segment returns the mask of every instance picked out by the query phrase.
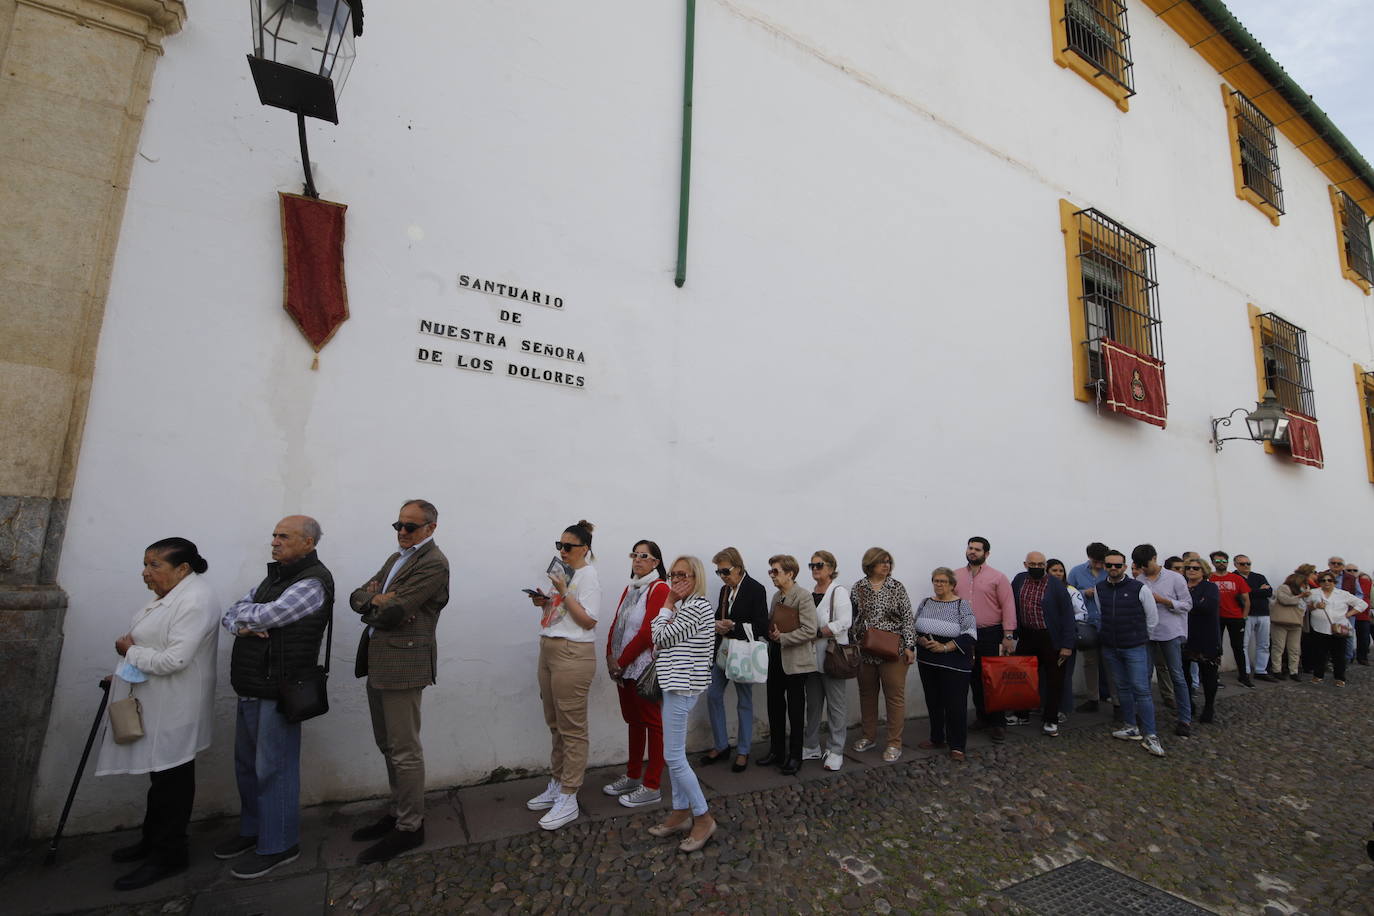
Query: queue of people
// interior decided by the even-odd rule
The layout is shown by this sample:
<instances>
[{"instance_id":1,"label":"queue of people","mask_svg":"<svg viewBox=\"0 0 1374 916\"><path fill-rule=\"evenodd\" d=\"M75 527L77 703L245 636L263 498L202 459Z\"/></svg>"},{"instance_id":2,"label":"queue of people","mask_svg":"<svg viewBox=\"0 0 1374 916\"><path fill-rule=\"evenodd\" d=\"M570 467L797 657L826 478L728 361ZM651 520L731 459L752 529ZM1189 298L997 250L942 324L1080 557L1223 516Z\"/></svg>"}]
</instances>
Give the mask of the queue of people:
<instances>
[{"instance_id":1,"label":"queue of people","mask_svg":"<svg viewBox=\"0 0 1374 916\"><path fill-rule=\"evenodd\" d=\"M629 576L601 644L602 589L592 548L594 525L583 519L561 531L548 572L550 590L526 589L540 614L536 678L551 741L548 785L525 803L548 831L576 821L588 762L588 700L597 670L598 643L626 725L627 768L601 790L629 809L660 805L666 768L673 798L668 816L647 831L654 837L676 836L685 853L701 849L719 829L686 754L687 723L697 700L705 693L713 741L697 766L729 762L736 773L751 766L754 684L766 689L770 742L756 763L793 776L811 759L832 772L843 766L847 724L847 680L857 681L861 733L850 750L902 757L908 671L916 664L929 715L929 736L917 746L963 761L970 727L1003 742L1006 728L1029 724L1032 710L990 711L981 676L985 658L1014 654L1038 659L1041 732L1053 739L1073 708L1073 672L1081 664L1089 697L1076 711L1114 705L1115 736L1164 757L1150 677L1157 676L1162 702L1175 713L1175 736L1188 738L1194 723L1213 723L1225 634L1235 658L1239 685L1286 676L1322 682L1329 662L1336 686L1344 686L1347 659L1368 665L1370 579L1334 556L1322 572L1305 563L1274 589L1245 556L1216 551L1159 558L1152 544L1137 545L1129 555L1094 541L1079 566L1031 550L1013 579L988 564L992 544L981 536L967 539L964 566L932 570L929 596L914 606L887 550L875 546L862 555L862 577L844 587L834 553L814 550L807 565L812 588L800 586L801 564L788 553L768 558L772 599L734 546L711 557L721 587L715 605L708 599L707 566L693 555L678 556L669 566L654 540L637 540L629 552ZM138 702L138 735L106 733L96 774L148 773L150 784L141 838L113 858L140 866L115 882L118 890L142 887L186 869L186 833L195 792L195 755L210 745L217 626L233 636L229 681L238 697L233 758L241 808L237 831L213 850L239 878L261 877L299 857L300 722L321 713L324 674L317 660L333 624L335 580L316 552L323 531L309 516L288 516L273 529L266 578L222 612L202 577L209 565L191 541L170 537L147 547L143 579L155 596L114 644L121 661L110 679L112 696ZM425 768L420 733L423 690L437 680L436 622L449 599L449 562L433 540L439 511L417 498L401 505L394 528L398 548L348 600L362 627L353 673L362 679L390 791L387 813L353 833L361 864L384 861L424 843ZM737 731L731 743L724 697L734 686ZM879 734L878 695L885 706L885 729Z\"/></svg>"}]
</instances>

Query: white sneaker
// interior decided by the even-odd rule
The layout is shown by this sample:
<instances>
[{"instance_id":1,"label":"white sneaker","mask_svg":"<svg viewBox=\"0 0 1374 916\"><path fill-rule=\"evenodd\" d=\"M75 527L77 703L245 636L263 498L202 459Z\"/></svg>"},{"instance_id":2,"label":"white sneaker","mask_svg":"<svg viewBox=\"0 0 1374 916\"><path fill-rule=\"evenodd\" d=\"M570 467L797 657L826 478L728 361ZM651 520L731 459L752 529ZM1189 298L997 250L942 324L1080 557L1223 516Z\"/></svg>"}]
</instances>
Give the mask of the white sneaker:
<instances>
[{"instance_id":1,"label":"white sneaker","mask_svg":"<svg viewBox=\"0 0 1374 916\"><path fill-rule=\"evenodd\" d=\"M544 810L552 807L556 799L561 793L561 783L557 780L551 779L543 792L527 801L526 805L529 810Z\"/></svg>"},{"instance_id":2,"label":"white sneaker","mask_svg":"<svg viewBox=\"0 0 1374 916\"><path fill-rule=\"evenodd\" d=\"M831 752L825 755L823 764L823 768L828 771L836 771L840 770L843 762L843 758L841 754Z\"/></svg>"},{"instance_id":3,"label":"white sneaker","mask_svg":"<svg viewBox=\"0 0 1374 916\"><path fill-rule=\"evenodd\" d=\"M640 779L636 779L632 778L627 775L622 775L611 783L603 787L604 794L611 796L619 796L632 792L641 787L642 783Z\"/></svg>"},{"instance_id":4,"label":"white sneaker","mask_svg":"<svg viewBox=\"0 0 1374 916\"><path fill-rule=\"evenodd\" d=\"M1059 733L1058 725L1054 723L1047 723L1043 725L1042 730L1043 734L1050 737L1058 737Z\"/></svg>"},{"instance_id":5,"label":"white sneaker","mask_svg":"<svg viewBox=\"0 0 1374 916\"><path fill-rule=\"evenodd\" d=\"M801 760L818 760L823 759L824 755L820 747L813 748L803 748Z\"/></svg>"},{"instance_id":6,"label":"white sneaker","mask_svg":"<svg viewBox=\"0 0 1374 916\"><path fill-rule=\"evenodd\" d=\"M1128 726L1112 732L1112 737L1123 740L1132 740L1137 741L1142 740L1142 736L1137 727L1133 726Z\"/></svg>"},{"instance_id":7,"label":"white sneaker","mask_svg":"<svg viewBox=\"0 0 1374 916\"><path fill-rule=\"evenodd\" d=\"M566 794L560 792L549 811L539 820L539 826L546 830L555 830L577 818L581 814L576 794Z\"/></svg>"},{"instance_id":8,"label":"white sneaker","mask_svg":"<svg viewBox=\"0 0 1374 916\"><path fill-rule=\"evenodd\" d=\"M1157 735L1150 735L1144 737L1142 745L1147 752L1157 757L1165 757L1166 753Z\"/></svg>"},{"instance_id":9,"label":"white sneaker","mask_svg":"<svg viewBox=\"0 0 1374 916\"><path fill-rule=\"evenodd\" d=\"M618 800L621 805L630 808L659 804L661 800L661 793L659 789L653 789L643 786L639 786L632 791L619 796Z\"/></svg>"}]
</instances>

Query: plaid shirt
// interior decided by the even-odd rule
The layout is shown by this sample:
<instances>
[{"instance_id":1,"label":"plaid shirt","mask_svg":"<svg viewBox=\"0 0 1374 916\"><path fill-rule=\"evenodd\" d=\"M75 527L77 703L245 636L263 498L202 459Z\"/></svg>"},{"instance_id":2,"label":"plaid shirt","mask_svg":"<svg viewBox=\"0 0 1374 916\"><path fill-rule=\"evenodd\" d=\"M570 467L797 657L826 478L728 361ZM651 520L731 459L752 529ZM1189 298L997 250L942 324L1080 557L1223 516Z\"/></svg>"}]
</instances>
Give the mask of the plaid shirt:
<instances>
[{"instance_id":1,"label":"plaid shirt","mask_svg":"<svg viewBox=\"0 0 1374 916\"><path fill-rule=\"evenodd\" d=\"M1021 584L1021 608L1022 620L1018 623L1030 629L1047 629L1044 614L1043 601L1047 584L1046 578L1035 579L1027 576Z\"/></svg>"},{"instance_id":2,"label":"plaid shirt","mask_svg":"<svg viewBox=\"0 0 1374 916\"><path fill-rule=\"evenodd\" d=\"M324 600L324 589L320 579L310 578L296 582L286 589L275 601L267 603L254 603L252 590L228 609L222 617L222 626L232 634L243 628L259 632L281 627L304 618L321 607Z\"/></svg>"}]
</instances>

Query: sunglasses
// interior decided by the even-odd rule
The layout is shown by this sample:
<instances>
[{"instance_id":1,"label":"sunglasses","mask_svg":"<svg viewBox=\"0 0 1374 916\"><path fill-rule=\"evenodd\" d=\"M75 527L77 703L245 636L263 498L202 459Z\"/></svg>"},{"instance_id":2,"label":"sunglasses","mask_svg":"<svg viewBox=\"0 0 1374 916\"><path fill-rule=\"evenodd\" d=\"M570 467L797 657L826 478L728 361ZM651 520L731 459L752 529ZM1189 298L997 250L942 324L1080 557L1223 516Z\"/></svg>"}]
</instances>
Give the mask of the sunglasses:
<instances>
[{"instance_id":1,"label":"sunglasses","mask_svg":"<svg viewBox=\"0 0 1374 916\"><path fill-rule=\"evenodd\" d=\"M566 552L571 551L577 548L585 546L580 544L563 542L555 542L555 549L560 552Z\"/></svg>"},{"instance_id":2,"label":"sunglasses","mask_svg":"<svg viewBox=\"0 0 1374 916\"><path fill-rule=\"evenodd\" d=\"M828 564L821 562L811 562L807 564L809 569L814 570L819 570L824 568Z\"/></svg>"},{"instance_id":3,"label":"sunglasses","mask_svg":"<svg viewBox=\"0 0 1374 916\"><path fill-rule=\"evenodd\" d=\"M645 560L653 558L651 554L643 552L635 553L637 552L632 552L627 556L633 560Z\"/></svg>"},{"instance_id":4,"label":"sunglasses","mask_svg":"<svg viewBox=\"0 0 1374 916\"><path fill-rule=\"evenodd\" d=\"M1249 567L1253 564L1250 562L1237 561L1234 565L1238 567L1244 566L1245 567Z\"/></svg>"},{"instance_id":5,"label":"sunglasses","mask_svg":"<svg viewBox=\"0 0 1374 916\"><path fill-rule=\"evenodd\" d=\"M771 577L776 577L782 574L784 571L777 569L770 569L767 574Z\"/></svg>"},{"instance_id":6,"label":"sunglasses","mask_svg":"<svg viewBox=\"0 0 1374 916\"><path fill-rule=\"evenodd\" d=\"M397 521L392 523L391 527L398 532L404 529L408 533L414 533L415 531L427 526L427 523L421 524Z\"/></svg>"},{"instance_id":7,"label":"sunglasses","mask_svg":"<svg viewBox=\"0 0 1374 916\"><path fill-rule=\"evenodd\" d=\"M1334 584L1335 579L1329 578L1324 578L1319 580L1319 584Z\"/></svg>"},{"instance_id":8,"label":"sunglasses","mask_svg":"<svg viewBox=\"0 0 1374 916\"><path fill-rule=\"evenodd\" d=\"M1124 563L1104 563L1104 567L1108 569L1120 569L1124 568Z\"/></svg>"},{"instance_id":9,"label":"sunglasses","mask_svg":"<svg viewBox=\"0 0 1374 916\"><path fill-rule=\"evenodd\" d=\"M716 568L715 572L722 578L728 577L733 571L734 567L725 567L723 568Z\"/></svg>"},{"instance_id":10,"label":"sunglasses","mask_svg":"<svg viewBox=\"0 0 1374 916\"><path fill-rule=\"evenodd\" d=\"M1199 565L1190 565L1181 567L1186 570L1201 571L1202 567Z\"/></svg>"}]
</instances>

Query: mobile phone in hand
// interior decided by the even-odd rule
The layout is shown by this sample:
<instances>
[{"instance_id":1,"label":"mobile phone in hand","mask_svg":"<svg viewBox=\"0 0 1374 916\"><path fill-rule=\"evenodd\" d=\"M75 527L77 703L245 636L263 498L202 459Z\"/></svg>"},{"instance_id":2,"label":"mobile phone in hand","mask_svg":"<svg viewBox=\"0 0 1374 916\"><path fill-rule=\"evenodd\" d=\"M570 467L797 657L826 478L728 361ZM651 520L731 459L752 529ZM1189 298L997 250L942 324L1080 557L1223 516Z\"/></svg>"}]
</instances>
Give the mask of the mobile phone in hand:
<instances>
[{"instance_id":1,"label":"mobile phone in hand","mask_svg":"<svg viewBox=\"0 0 1374 916\"><path fill-rule=\"evenodd\" d=\"M531 597L547 597L542 591L535 589L525 588L521 590Z\"/></svg>"}]
</instances>

